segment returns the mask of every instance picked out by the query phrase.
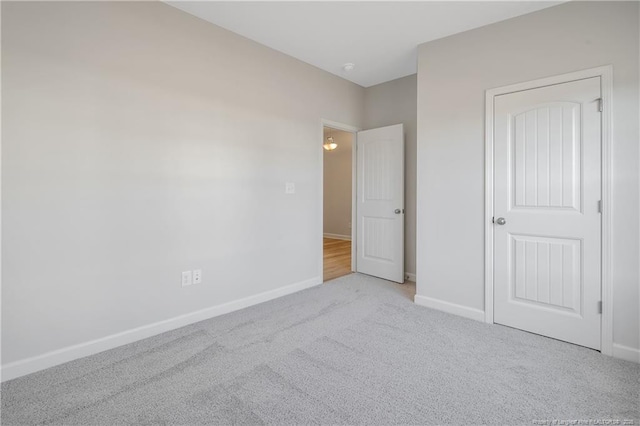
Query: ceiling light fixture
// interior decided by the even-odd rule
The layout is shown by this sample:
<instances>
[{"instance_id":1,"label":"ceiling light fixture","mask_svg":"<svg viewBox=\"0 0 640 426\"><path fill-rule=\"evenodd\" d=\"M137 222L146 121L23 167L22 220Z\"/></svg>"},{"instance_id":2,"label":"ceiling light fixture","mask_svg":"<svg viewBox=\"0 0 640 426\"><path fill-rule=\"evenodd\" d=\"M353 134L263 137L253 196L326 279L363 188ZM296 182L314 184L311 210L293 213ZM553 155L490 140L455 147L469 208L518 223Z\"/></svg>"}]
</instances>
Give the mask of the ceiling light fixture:
<instances>
[{"instance_id":1,"label":"ceiling light fixture","mask_svg":"<svg viewBox=\"0 0 640 426\"><path fill-rule=\"evenodd\" d=\"M345 63L342 67L343 71L346 72L350 72L355 68L355 64L353 63Z\"/></svg>"},{"instance_id":2,"label":"ceiling light fixture","mask_svg":"<svg viewBox=\"0 0 640 426\"><path fill-rule=\"evenodd\" d=\"M328 151L331 151L337 148L337 143L335 143L333 138L330 133L329 137L327 137L326 141L323 146L324 149Z\"/></svg>"}]
</instances>

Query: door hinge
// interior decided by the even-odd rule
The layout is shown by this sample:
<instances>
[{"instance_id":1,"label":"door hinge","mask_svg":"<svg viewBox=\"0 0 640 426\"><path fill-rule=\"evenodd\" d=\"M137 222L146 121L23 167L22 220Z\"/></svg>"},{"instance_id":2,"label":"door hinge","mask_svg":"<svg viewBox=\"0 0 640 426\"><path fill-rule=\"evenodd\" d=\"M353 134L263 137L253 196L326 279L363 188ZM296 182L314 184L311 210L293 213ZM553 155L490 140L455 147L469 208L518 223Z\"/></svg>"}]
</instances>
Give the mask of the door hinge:
<instances>
[{"instance_id":1,"label":"door hinge","mask_svg":"<svg viewBox=\"0 0 640 426\"><path fill-rule=\"evenodd\" d=\"M495 223L495 217L492 217L492 223Z\"/></svg>"},{"instance_id":2,"label":"door hinge","mask_svg":"<svg viewBox=\"0 0 640 426\"><path fill-rule=\"evenodd\" d=\"M598 203L598 212L601 213L602 213L603 209L602 211L602 200L599 200Z\"/></svg>"},{"instance_id":3,"label":"door hinge","mask_svg":"<svg viewBox=\"0 0 640 426\"><path fill-rule=\"evenodd\" d=\"M602 305L602 301L598 301L597 307L599 315L600 314L602 314L602 310L603 306Z\"/></svg>"},{"instance_id":4,"label":"door hinge","mask_svg":"<svg viewBox=\"0 0 640 426\"><path fill-rule=\"evenodd\" d=\"M601 112L603 111L603 100L604 99L600 98L598 100L598 111Z\"/></svg>"}]
</instances>

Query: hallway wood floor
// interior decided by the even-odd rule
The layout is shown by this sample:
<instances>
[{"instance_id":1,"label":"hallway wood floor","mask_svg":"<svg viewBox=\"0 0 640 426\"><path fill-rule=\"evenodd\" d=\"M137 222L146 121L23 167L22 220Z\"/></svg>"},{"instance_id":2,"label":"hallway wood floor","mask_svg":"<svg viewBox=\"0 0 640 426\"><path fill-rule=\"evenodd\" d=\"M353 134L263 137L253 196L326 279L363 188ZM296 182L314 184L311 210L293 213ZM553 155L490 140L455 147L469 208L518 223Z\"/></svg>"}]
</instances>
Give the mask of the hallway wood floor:
<instances>
[{"instance_id":1,"label":"hallway wood floor","mask_svg":"<svg viewBox=\"0 0 640 426\"><path fill-rule=\"evenodd\" d=\"M327 238L323 238L323 266L323 281L325 282L351 273L351 241L342 240Z\"/></svg>"}]
</instances>

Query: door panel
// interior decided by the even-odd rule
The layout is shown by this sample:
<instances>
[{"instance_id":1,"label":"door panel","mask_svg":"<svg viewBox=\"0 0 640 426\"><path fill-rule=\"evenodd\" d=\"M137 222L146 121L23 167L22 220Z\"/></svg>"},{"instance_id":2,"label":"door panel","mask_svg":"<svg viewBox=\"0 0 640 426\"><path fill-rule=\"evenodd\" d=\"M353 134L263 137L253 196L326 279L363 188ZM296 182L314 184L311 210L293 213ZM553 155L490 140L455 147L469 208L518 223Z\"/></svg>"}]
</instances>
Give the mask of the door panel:
<instances>
[{"instance_id":1,"label":"door panel","mask_svg":"<svg viewBox=\"0 0 640 426\"><path fill-rule=\"evenodd\" d=\"M598 205L601 194L601 173L600 169L601 147L599 100L600 96L600 78L597 77L497 96L494 102L495 131L494 152L494 218L504 218L506 224L494 224L494 322L545 335L596 349L600 348L600 315L598 311L601 289L601 226Z\"/></svg>"},{"instance_id":2,"label":"door panel","mask_svg":"<svg viewBox=\"0 0 640 426\"><path fill-rule=\"evenodd\" d=\"M363 273L398 282L404 282L404 151L403 124L358 132L357 141L357 230L357 271Z\"/></svg>"},{"instance_id":3,"label":"door panel","mask_svg":"<svg viewBox=\"0 0 640 426\"><path fill-rule=\"evenodd\" d=\"M558 309L563 312L571 311L580 314L580 285L582 281L581 264L581 241L562 238L535 237L511 234L511 256L513 260L513 272L511 291L513 295L513 300L523 303L535 303L543 305L548 305L547 308Z\"/></svg>"},{"instance_id":4,"label":"door panel","mask_svg":"<svg viewBox=\"0 0 640 426\"><path fill-rule=\"evenodd\" d=\"M580 162L581 154L580 139L580 104L565 102L558 102L553 104L540 106L536 108L516 114L513 118L513 136L515 161L513 163L513 171L514 207L547 207L574 208L580 204Z\"/></svg>"}]
</instances>

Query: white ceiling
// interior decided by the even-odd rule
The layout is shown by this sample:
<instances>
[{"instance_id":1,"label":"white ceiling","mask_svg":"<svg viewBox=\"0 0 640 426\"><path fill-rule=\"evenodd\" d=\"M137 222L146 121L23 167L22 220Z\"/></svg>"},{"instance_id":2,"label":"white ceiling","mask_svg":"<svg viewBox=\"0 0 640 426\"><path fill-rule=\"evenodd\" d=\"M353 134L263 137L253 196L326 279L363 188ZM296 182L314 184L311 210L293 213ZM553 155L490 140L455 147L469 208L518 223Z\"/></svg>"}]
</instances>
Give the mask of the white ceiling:
<instances>
[{"instance_id":1,"label":"white ceiling","mask_svg":"<svg viewBox=\"0 0 640 426\"><path fill-rule=\"evenodd\" d=\"M451 1L373 2L369 1L279 2L261 1L255 2L167 1L170 5L358 84L367 87L415 73L417 58L417 45L429 41L556 5L563 1ZM355 63L355 69L349 73L342 71L342 65L349 62Z\"/></svg>"}]
</instances>

